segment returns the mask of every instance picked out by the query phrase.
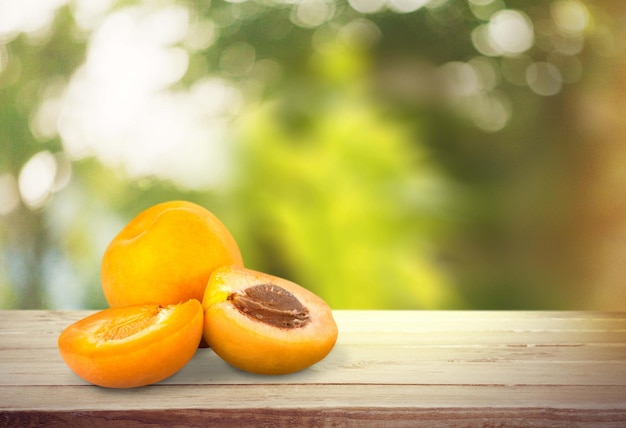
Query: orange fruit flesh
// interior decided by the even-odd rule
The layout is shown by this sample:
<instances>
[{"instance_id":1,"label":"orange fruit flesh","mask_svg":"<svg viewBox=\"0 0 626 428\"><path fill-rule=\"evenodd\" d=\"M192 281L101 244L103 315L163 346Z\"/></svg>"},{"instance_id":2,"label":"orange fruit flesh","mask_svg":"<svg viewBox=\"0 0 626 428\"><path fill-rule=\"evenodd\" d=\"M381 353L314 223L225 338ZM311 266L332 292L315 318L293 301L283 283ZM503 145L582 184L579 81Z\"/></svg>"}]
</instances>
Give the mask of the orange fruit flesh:
<instances>
[{"instance_id":1,"label":"orange fruit flesh","mask_svg":"<svg viewBox=\"0 0 626 428\"><path fill-rule=\"evenodd\" d=\"M215 271L207 287L203 302L205 312L204 323L204 338L216 354L235 367L249 372L261 374L284 374L299 371L323 359L333 348L338 335L337 327L329 307L322 299L310 291L292 282L266 274L239 267L224 267ZM292 293L309 310L309 320L305 325L295 328L280 328L254 319L238 310L229 298L232 294L260 284L265 284L270 282Z\"/></svg>"},{"instance_id":2,"label":"orange fruit flesh","mask_svg":"<svg viewBox=\"0 0 626 428\"><path fill-rule=\"evenodd\" d=\"M202 305L196 300L190 300L184 303L164 307L157 305L144 305L107 309L86 317L67 327L59 336L58 347L62 357L70 368L79 376L89 382L100 386L114 388L128 388L148 385L165 379L180 370L195 354L202 335L203 321Z\"/></svg>"},{"instance_id":3,"label":"orange fruit flesh","mask_svg":"<svg viewBox=\"0 0 626 428\"><path fill-rule=\"evenodd\" d=\"M272 375L285 374L300 371L322 360L331 351L336 339L333 333L316 336L311 327L301 327L302 330L295 333L283 338L268 336L259 331L256 325L250 325L240 313L226 305L219 305L211 308L207 311L205 318L205 337L214 338L206 341L212 349L223 359L239 369L253 373Z\"/></svg>"}]
</instances>

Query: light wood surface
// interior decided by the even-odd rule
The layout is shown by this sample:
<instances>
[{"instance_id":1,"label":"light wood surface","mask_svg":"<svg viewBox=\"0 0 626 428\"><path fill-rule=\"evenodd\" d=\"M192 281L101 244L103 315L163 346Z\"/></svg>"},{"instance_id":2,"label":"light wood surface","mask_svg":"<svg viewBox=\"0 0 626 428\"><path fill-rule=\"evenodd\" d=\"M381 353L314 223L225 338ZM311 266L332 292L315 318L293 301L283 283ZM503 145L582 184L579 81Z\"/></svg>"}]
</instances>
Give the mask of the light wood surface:
<instances>
[{"instance_id":1,"label":"light wood surface","mask_svg":"<svg viewBox=\"0 0 626 428\"><path fill-rule=\"evenodd\" d=\"M90 313L86 311L0 311L0 427L13 426L251 426L425 426L446 427L485 426L626 427L626 313L575 312L441 311L334 311L340 334L336 346L325 360L299 373L281 376L259 376L241 372L227 365L209 349L199 349L190 363L177 374L159 384L130 390L112 390L89 385L73 374L61 359L56 346L57 337L64 327Z\"/></svg>"}]
</instances>

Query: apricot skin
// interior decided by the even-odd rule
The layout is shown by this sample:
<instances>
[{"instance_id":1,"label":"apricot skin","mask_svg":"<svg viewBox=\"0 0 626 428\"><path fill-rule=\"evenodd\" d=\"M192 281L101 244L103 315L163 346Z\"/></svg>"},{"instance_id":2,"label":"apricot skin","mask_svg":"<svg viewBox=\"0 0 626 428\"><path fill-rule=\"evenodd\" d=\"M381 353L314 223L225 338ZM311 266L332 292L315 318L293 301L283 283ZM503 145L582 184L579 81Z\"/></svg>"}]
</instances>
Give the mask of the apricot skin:
<instances>
[{"instance_id":1,"label":"apricot skin","mask_svg":"<svg viewBox=\"0 0 626 428\"><path fill-rule=\"evenodd\" d=\"M163 308L155 305L141 305L122 308L111 308L97 312L67 327L58 337L58 347L62 357L68 366L80 377L93 384L110 388L130 388L144 386L158 382L176 373L194 356L201 338L203 325L202 305L195 299L188 302ZM114 332L106 327L112 321L116 322L125 321L123 327L117 330L130 329L128 336L115 339ZM134 321L128 322L131 317Z\"/></svg>"},{"instance_id":2,"label":"apricot skin","mask_svg":"<svg viewBox=\"0 0 626 428\"><path fill-rule=\"evenodd\" d=\"M168 305L195 299L201 301L208 280L213 270L222 265L243 265L241 254L236 242L224 224L210 212L201 206L185 201L171 201L156 205L143 211L127 224L111 241L102 258L101 273L102 287L107 301L111 307L118 307L150 303Z\"/></svg>"},{"instance_id":3,"label":"apricot skin","mask_svg":"<svg viewBox=\"0 0 626 428\"><path fill-rule=\"evenodd\" d=\"M222 267L213 272L203 299L204 319L204 338L214 352L231 365L245 371L260 374L275 375L296 372L315 364L327 356L336 343L338 332L330 307L318 296L299 285L281 278L239 267ZM244 314L235 307L229 297L233 292L242 292L247 288L266 283L272 283L292 293L309 311L309 321L301 327L293 328L279 328L254 319Z\"/></svg>"}]
</instances>

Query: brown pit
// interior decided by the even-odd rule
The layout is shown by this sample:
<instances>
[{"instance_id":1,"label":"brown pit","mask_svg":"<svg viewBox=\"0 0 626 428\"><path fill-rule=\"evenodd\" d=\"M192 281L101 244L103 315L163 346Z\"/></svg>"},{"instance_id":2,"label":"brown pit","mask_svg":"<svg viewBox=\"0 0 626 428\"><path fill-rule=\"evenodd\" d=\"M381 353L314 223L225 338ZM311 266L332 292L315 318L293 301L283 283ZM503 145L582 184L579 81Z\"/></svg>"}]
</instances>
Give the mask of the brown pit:
<instances>
[{"instance_id":1,"label":"brown pit","mask_svg":"<svg viewBox=\"0 0 626 428\"><path fill-rule=\"evenodd\" d=\"M310 317L308 309L290 292L283 288L273 284L261 284L247 288L241 293L233 293L228 298L239 311L245 315L255 320L280 328L290 329L302 327L310 321Z\"/></svg>"}]
</instances>

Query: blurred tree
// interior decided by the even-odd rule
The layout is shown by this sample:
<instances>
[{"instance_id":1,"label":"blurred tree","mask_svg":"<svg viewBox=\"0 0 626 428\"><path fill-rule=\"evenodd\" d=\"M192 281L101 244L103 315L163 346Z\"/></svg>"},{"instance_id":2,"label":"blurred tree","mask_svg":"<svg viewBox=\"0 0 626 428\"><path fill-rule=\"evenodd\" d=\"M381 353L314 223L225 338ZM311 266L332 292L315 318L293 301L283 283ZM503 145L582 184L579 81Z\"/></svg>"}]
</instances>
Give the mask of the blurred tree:
<instances>
[{"instance_id":1,"label":"blurred tree","mask_svg":"<svg viewBox=\"0 0 626 428\"><path fill-rule=\"evenodd\" d=\"M3 34L0 38L0 156L0 213L3 221L0 227L0 293L6 300L0 300L0 305L24 308L38 308L46 305L46 260L51 253L57 252L57 243L52 237L43 207L51 193L42 188L42 181L49 181L52 188L54 180L62 175L57 169L56 159L63 161L60 140L38 131L36 114L39 104L72 72L82 59L83 47L72 36L73 22L67 9L63 9L43 28L31 28L31 32L20 33L16 31ZM3 4L4 20L11 16L11 4ZM18 183L26 203L18 205ZM35 174L29 179L24 173L29 171L28 164ZM10 30L11 22L4 21L3 30Z\"/></svg>"},{"instance_id":2,"label":"blurred tree","mask_svg":"<svg viewBox=\"0 0 626 428\"><path fill-rule=\"evenodd\" d=\"M508 4L501 0L431 1L308 0L303 2L255 1L154 1L93 2L57 0L32 8L9 2L0 4L0 307L98 307L105 304L99 287L99 258L109 240L136 212L162 200L181 198L201 203L216 213L234 231L249 266L291 278L322 294L334 307L372 307L573 308L615 305L624 294L618 267L626 249L610 239L623 229L621 169L623 126L619 112L625 89L623 6L617 2L560 0ZM598 295L588 283L602 284Z\"/></svg>"},{"instance_id":3,"label":"blurred tree","mask_svg":"<svg viewBox=\"0 0 626 428\"><path fill-rule=\"evenodd\" d=\"M239 199L246 225L239 235L246 248L260 248L249 264L296 280L319 293L335 308L402 308L455 306L456 297L438 265L433 238L439 230L446 227L443 207L446 196L444 179L407 126L394 119L367 93L366 70L353 65L361 63L358 53L338 48L320 54L313 74L305 87L286 89L286 95L255 109L238 124L242 135Z\"/></svg>"}]
</instances>

